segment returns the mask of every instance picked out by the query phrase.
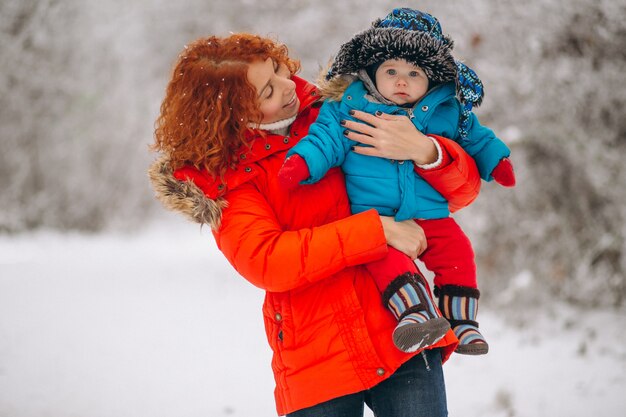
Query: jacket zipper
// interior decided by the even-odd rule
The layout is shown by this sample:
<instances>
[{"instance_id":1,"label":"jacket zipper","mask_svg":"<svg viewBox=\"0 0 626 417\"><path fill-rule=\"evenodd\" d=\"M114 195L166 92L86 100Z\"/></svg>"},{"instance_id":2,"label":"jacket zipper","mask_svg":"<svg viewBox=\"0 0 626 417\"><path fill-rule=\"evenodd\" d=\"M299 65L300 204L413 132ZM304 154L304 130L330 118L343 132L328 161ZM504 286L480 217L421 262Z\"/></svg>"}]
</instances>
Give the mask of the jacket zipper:
<instances>
[{"instance_id":1,"label":"jacket zipper","mask_svg":"<svg viewBox=\"0 0 626 417\"><path fill-rule=\"evenodd\" d=\"M413 113L413 109L412 108L408 108L410 109L407 109L407 113L409 117L409 119L413 119L415 117Z\"/></svg>"}]
</instances>

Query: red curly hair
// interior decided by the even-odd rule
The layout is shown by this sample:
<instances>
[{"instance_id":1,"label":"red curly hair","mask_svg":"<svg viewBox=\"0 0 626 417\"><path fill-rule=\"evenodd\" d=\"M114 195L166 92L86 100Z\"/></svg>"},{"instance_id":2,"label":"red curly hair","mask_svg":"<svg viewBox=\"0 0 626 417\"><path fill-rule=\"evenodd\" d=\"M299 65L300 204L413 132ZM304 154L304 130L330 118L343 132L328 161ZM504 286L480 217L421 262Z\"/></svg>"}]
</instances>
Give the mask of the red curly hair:
<instances>
[{"instance_id":1,"label":"red curly hair","mask_svg":"<svg viewBox=\"0 0 626 417\"><path fill-rule=\"evenodd\" d=\"M293 76L300 68L300 62L289 58L287 47L270 39L244 33L222 38L213 36L199 39L186 46L176 62L155 125L155 142L151 149L168 154L173 170L187 164L206 169L212 175L222 175L230 165L237 163L237 151L246 143L245 134L250 123L259 122L263 116L259 108L256 88L247 79L248 64L271 58L279 64L285 64Z\"/></svg>"}]
</instances>

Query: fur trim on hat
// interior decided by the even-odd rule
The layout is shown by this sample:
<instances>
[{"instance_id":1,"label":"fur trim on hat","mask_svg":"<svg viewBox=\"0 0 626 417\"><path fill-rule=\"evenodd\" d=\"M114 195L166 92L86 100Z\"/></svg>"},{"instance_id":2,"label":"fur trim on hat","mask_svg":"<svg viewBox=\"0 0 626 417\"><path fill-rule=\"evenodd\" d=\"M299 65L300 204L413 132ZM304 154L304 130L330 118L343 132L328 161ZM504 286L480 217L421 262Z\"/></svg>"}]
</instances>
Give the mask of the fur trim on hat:
<instances>
[{"instance_id":1,"label":"fur trim on hat","mask_svg":"<svg viewBox=\"0 0 626 417\"><path fill-rule=\"evenodd\" d=\"M338 75L357 73L360 69L364 69L373 64L390 59L403 59L410 63L418 66L424 71L431 82L442 83L455 80L457 68L451 52L453 48L453 42L450 38L446 37L441 41L423 32L409 30L397 28L381 28L373 27L356 35L349 41L342 45L326 77L330 79Z\"/></svg>"},{"instance_id":2,"label":"fur trim on hat","mask_svg":"<svg viewBox=\"0 0 626 417\"><path fill-rule=\"evenodd\" d=\"M201 189L196 186L192 181L181 181L175 178L172 171L169 158L166 156L162 156L153 162L148 171L149 178L155 193L156 197L166 209L182 213L191 221L202 225L207 224L214 230L217 230L220 226L222 210L227 207L227 203L222 197L215 200L208 198Z\"/></svg>"}]
</instances>

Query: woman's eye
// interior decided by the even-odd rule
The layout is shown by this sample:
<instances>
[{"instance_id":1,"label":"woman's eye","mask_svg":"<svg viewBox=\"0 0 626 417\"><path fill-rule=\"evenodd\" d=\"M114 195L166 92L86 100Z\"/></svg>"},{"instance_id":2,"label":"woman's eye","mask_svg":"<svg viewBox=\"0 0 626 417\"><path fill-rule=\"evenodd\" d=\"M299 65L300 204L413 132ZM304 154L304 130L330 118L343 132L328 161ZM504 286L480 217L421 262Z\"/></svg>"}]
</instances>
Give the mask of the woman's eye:
<instances>
[{"instance_id":1,"label":"woman's eye","mask_svg":"<svg viewBox=\"0 0 626 417\"><path fill-rule=\"evenodd\" d=\"M387 72L388 75L396 75L396 70L392 69L388 69Z\"/></svg>"},{"instance_id":2,"label":"woman's eye","mask_svg":"<svg viewBox=\"0 0 626 417\"><path fill-rule=\"evenodd\" d=\"M269 90L268 88L269 93L266 97L266 99L268 99L272 97L273 93L273 87L270 86Z\"/></svg>"}]
</instances>

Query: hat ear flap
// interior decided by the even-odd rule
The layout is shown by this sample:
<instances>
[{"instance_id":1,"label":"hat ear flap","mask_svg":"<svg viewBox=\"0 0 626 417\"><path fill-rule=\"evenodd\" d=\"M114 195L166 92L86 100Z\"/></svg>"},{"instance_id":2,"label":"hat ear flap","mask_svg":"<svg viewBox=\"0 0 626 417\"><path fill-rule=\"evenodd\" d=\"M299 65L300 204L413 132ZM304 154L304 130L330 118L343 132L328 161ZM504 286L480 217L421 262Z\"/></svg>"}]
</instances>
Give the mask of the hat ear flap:
<instances>
[{"instance_id":1,"label":"hat ear flap","mask_svg":"<svg viewBox=\"0 0 626 417\"><path fill-rule=\"evenodd\" d=\"M358 58L363 45L362 41L363 37L361 33L341 46L326 76L326 80L329 80L337 75L353 73L360 69L360 62Z\"/></svg>"},{"instance_id":2,"label":"hat ear flap","mask_svg":"<svg viewBox=\"0 0 626 417\"><path fill-rule=\"evenodd\" d=\"M469 127L471 111L474 106L478 107L482 102L484 94L483 84L475 72L468 66L456 60L457 73L456 82L457 95L463 107L459 125L459 133L462 138L466 138L469 133Z\"/></svg>"},{"instance_id":3,"label":"hat ear flap","mask_svg":"<svg viewBox=\"0 0 626 417\"><path fill-rule=\"evenodd\" d=\"M457 95L463 105L470 110L474 106L478 107L482 102L484 95L484 90L482 82L474 71L470 67L459 61L455 61L457 69L456 84Z\"/></svg>"}]
</instances>

